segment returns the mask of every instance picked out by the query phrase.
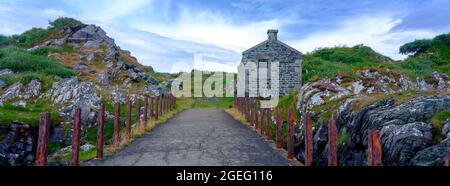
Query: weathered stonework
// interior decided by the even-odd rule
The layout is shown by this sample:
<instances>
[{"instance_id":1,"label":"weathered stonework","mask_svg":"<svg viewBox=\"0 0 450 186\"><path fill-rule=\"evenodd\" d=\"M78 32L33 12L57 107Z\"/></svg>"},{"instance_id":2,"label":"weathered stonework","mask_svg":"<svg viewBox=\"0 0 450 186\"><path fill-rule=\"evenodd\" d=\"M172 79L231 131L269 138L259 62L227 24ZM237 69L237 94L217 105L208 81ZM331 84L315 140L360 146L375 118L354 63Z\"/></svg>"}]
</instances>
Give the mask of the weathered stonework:
<instances>
[{"instance_id":1,"label":"weathered stonework","mask_svg":"<svg viewBox=\"0 0 450 186\"><path fill-rule=\"evenodd\" d=\"M300 79L301 74L300 72L302 53L297 50L278 40L277 37L278 30L268 30L268 39L265 41L243 52L241 64L245 65L249 62L254 62L260 67L266 68L268 65L268 83L267 87L272 88L272 89L279 85L279 93L280 97L285 96L295 89L299 89L301 83ZM249 90L258 90L260 75L256 70L248 70L245 72L238 72L241 73L246 73L245 79L246 95L249 95ZM272 62L279 62L279 84L270 84L271 80L270 76L271 66L270 68ZM248 78L249 73L257 73L257 79ZM249 88L249 83L254 86ZM260 96L262 92L258 92L258 96Z\"/></svg>"}]
</instances>

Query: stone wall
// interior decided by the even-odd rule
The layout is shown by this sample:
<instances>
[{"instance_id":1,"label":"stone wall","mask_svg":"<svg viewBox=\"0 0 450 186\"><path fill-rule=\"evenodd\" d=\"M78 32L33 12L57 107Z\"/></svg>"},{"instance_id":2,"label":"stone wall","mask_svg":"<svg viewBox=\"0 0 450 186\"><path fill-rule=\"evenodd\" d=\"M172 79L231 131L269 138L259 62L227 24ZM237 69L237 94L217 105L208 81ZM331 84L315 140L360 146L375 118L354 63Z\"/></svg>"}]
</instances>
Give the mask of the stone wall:
<instances>
[{"instance_id":1,"label":"stone wall","mask_svg":"<svg viewBox=\"0 0 450 186\"><path fill-rule=\"evenodd\" d=\"M279 70L279 89L280 97L284 96L288 94L295 89L298 89L300 85L300 77L301 53L295 50L283 43L277 40L266 40L266 41L244 52L241 63L245 65L249 62L254 62L258 64L258 66L268 66L265 64L269 63L269 72L270 70L270 62L279 62L280 65ZM248 83L258 81L254 79L249 81L246 77L246 95L248 95L249 88ZM276 84L271 86L268 82L268 87L277 86ZM256 85L259 89L259 83L255 82ZM267 79L270 83L270 78ZM258 92L258 96L260 95ZM258 77L259 79L259 72Z\"/></svg>"}]
</instances>

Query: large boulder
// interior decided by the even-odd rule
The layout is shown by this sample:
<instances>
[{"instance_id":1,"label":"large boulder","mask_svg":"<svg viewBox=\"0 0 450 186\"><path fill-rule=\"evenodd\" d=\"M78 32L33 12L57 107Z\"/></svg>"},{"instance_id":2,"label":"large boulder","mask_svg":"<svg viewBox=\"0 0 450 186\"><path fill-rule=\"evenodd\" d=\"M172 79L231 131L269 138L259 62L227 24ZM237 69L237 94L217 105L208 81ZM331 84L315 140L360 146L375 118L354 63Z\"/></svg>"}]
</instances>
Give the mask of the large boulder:
<instances>
[{"instance_id":1,"label":"large boulder","mask_svg":"<svg viewBox=\"0 0 450 186\"><path fill-rule=\"evenodd\" d=\"M5 90L1 96L0 94L0 104L15 98L18 98L20 96L20 92L23 86L23 84L21 82L17 82L12 85Z\"/></svg>"},{"instance_id":2,"label":"large boulder","mask_svg":"<svg viewBox=\"0 0 450 186\"><path fill-rule=\"evenodd\" d=\"M450 138L446 138L448 139L442 141L437 145L432 146L422 150L417 153L411 161L411 165L414 166L443 166L444 164L444 158L449 152L450 154Z\"/></svg>"},{"instance_id":3,"label":"large boulder","mask_svg":"<svg viewBox=\"0 0 450 186\"><path fill-rule=\"evenodd\" d=\"M383 160L386 166L387 165L404 166L409 164L410 161L414 156L417 152L427 147L429 143L432 139L432 129L431 125L421 122L416 122L414 123L410 123L403 125L392 125L384 126L381 131L381 139L383 146Z\"/></svg>"},{"instance_id":4,"label":"large boulder","mask_svg":"<svg viewBox=\"0 0 450 186\"><path fill-rule=\"evenodd\" d=\"M401 104L396 104L395 100L391 99L386 99L364 107L360 110L354 110L353 104L358 103L358 98L352 98L345 100L336 108L337 112L336 122L340 138L345 136L339 144L338 153L338 161L340 165L367 165L368 131L375 129L380 130L383 149L383 164L388 165L410 165L412 160L417 154L430 146L434 131L428 122L436 113L450 109L450 96L421 96ZM326 143L327 139L327 122L322 123L318 122L321 113L311 113L311 117L315 124L313 128L314 159L313 165L326 165L328 148ZM295 131L295 150L298 159L304 160L304 130L302 124ZM443 128L443 133L447 133L447 129ZM423 159L421 155L418 159Z\"/></svg>"},{"instance_id":5,"label":"large boulder","mask_svg":"<svg viewBox=\"0 0 450 186\"><path fill-rule=\"evenodd\" d=\"M93 83L87 82L79 82L76 76L68 79L62 79L58 82L54 83L52 89L47 92L46 96L52 100L54 104L61 105L65 106L60 110L60 115L67 118L72 118L76 108L82 108L82 122L85 124L96 124L96 112L93 111L98 108L101 104L102 96L96 91L96 87Z\"/></svg>"},{"instance_id":6,"label":"large boulder","mask_svg":"<svg viewBox=\"0 0 450 186\"><path fill-rule=\"evenodd\" d=\"M87 25L82 28L71 35L69 39L70 42L76 42L74 43L84 42L83 48L95 49L99 48L103 43L107 48L114 46L115 46L114 40L106 35L106 32L101 28L97 26L93 25Z\"/></svg>"}]
</instances>

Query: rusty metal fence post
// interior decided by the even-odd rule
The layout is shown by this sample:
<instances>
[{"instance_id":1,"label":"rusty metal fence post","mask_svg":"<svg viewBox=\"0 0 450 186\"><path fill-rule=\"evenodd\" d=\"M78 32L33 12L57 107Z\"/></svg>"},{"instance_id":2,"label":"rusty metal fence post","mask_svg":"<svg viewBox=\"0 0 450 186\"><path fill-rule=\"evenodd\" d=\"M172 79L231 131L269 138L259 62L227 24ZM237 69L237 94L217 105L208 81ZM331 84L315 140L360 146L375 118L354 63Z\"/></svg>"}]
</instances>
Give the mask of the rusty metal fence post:
<instances>
[{"instance_id":1,"label":"rusty metal fence post","mask_svg":"<svg viewBox=\"0 0 450 186\"><path fill-rule=\"evenodd\" d=\"M162 116L163 115L162 111L163 112L162 110L163 106L163 95L160 95L159 102L160 102L159 105L159 109L158 107L159 113L159 115Z\"/></svg>"},{"instance_id":2,"label":"rusty metal fence post","mask_svg":"<svg viewBox=\"0 0 450 186\"><path fill-rule=\"evenodd\" d=\"M272 119L271 114L272 116L271 108L267 108L267 129L268 127L267 132L267 140L272 140Z\"/></svg>"},{"instance_id":3,"label":"rusty metal fence post","mask_svg":"<svg viewBox=\"0 0 450 186\"><path fill-rule=\"evenodd\" d=\"M131 116L132 104L130 99L129 98L127 104L126 117L126 121L125 125L126 129L125 134L125 139L128 143L131 139Z\"/></svg>"},{"instance_id":4,"label":"rusty metal fence post","mask_svg":"<svg viewBox=\"0 0 450 186\"><path fill-rule=\"evenodd\" d=\"M40 118L39 127L38 142L37 146L36 163L37 166L46 166L47 164L48 145L48 141L50 130L50 122L51 124L50 117L50 113L46 112L45 113L41 113Z\"/></svg>"},{"instance_id":5,"label":"rusty metal fence post","mask_svg":"<svg viewBox=\"0 0 450 186\"><path fill-rule=\"evenodd\" d=\"M328 166L337 166L337 133L336 120L334 116L333 116L330 123L328 125Z\"/></svg>"},{"instance_id":6,"label":"rusty metal fence post","mask_svg":"<svg viewBox=\"0 0 450 186\"><path fill-rule=\"evenodd\" d=\"M287 159L293 159L294 157L294 121L293 112L291 108L289 108L288 111L288 128L287 145Z\"/></svg>"},{"instance_id":7,"label":"rusty metal fence post","mask_svg":"<svg viewBox=\"0 0 450 186\"><path fill-rule=\"evenodd\" d=\"M259 119L259 114L258 109L259 111L258 106L259 108L258 100L255 105L255 109L254 110L255 114L254 118L255 116L254 120L255 118L255 127L257 134L258 132L258 130L260 126Z\"/></svg>"},{"instance_id":8,"label":"rusty metal fence post","mask_svg":"<svg viewBox=\"0 0 450 186\"><path fill-rule=\"evenodd\" d=\"M281 133L283 121L282 120L282 108L278 107L277 108L277 117L276 121L277 119L276 134L276 147L277 149L281 149L282 148L281 139L282 138Z\"/></svg>"},{"instance_id":9,"label":"rusty metal fence post","mask_svg":"<svg viewBox=\"0 0 450 186\"><path fill-rule=\"evenodd\" d=\"M153 118L155 117L154 110L154 102L155 100L154 99L156 98L152 97L150 99L150 117L154 117Z\"/></svg>"},{"instance_id":10,"label":"rusty metal fence post","mask_svg":"<svg viewBox=\"0 0 450 186\"><path fill-rule=\"evenodd\" d=\"M148 97L144 97L144 129L148 128L147 127L148 119Z\"/></svg>"},{"instance_id":11,"label":"rusty metal fence post","mask_svg":"<svg viewBox=\"0 0 450 186\"><path fill-rule=\"evenodd\" d=\"M155 102L155 120L158 120L159 116L159 96L158 96L154 99L156 99Z\"/></svg>"},{"instance_id":12,"label":"rusty metal fence post","mask_svg":"<svg viewBox=\"0 0 450 186\"><path fill-rule=\"evenodd\" d=\"M136 108L136 129L139 131L141 128L141 108L140 104L141 100L140 101L139 95L136 95L135 102L136 106L135 104Z\"/></svg>"},{"instance_id":13,"label":"rusty metal fence post","mask_svg":"<svg viewBox=\"0 0 450 186\"><path fill-rule=\"evenodd\" d=\"M380 140L380 135L378 130L371 130L369 131L368 140L369 151L368 158L368 166L382 166L382 148Z\"/></svg>"},{"instance_id":14,"label":"rusty metal fence post","mask_svg":"<svg viewBox=\"0 0 450 186\"><path fill-rule=\"evenodd\" d=\"M261 136L263 136L265 131L265 127L264 124L265 126L264 122L265 124L264 119L264 109L262 108L260 108L260 132Z\"/></svg>"},{"instance_id":15,"label":"rusty metal fence post","mask_svg":"<svg viewBox=\"0 0 450 186\"><path fill-rule=\"evenodd\" d=\"M253 98L251 98L250 103L250 109L249 107L250 113L250 125L253 126L254 122L254 102Z\"/></svg>"},{"instance_id":16,"label":"rusty metal fence post","mask_svg":"<svg viewBox=\"0 0 450 186\"><path fill-rule=\"evenodd\" d=\"M100 107L98 117L98 122L97 139L97 144L96 148L97 152L96 154L96 158L103 158L103 154L104 138L104 131L105 113L105 106L102 104Z\"/></svg>"},{"instance_id":17,"label":"rusty metal fence post","mask_svg":"<svg viewBox=\"0 0 450 186\"><path fill-rule=\"evenodd\" d=\"M120 143L120 114L121 116L120 109L120 102L116 102L114 107L115 112L114 123L113 143L113 147L116 148L118 148Z\"/></svg>"},{"instance_id":18,"label":"rusty metal fence post","mask_svg":"<svg viewBox=\"0 0 450 186\"><path fill-rule=\"evenodd\" d=\"M166 96L162 95L161 96L161 116L164 115L165 111L164 108L165 104Z\"/></svg>"},{"instance_id":19,"label":"rusty metal fence post","mask_svg":"<svg viewBox=\"0 0 450 186\"><path fill-rule=\"evenodd\" d=\"M72 148L71 159L69 165L72 166L79 166L79 151L80 147L81 131L81 108L76 108L75 110L73 122L73 126L72 143Z\"/></svg>"},{"instance_id":20,"label":"rusty metal fence post","mask_svg":"<svg viewBox=\"0 0 450 186\"><path fill-rule=\"evenodd\" d=\"M311 166L312 164L313 157L312 156L313 152L312 133L312 125L310 115L307 111L305 118L305 165L307 166Z\"/></svg>"}]
</instances>

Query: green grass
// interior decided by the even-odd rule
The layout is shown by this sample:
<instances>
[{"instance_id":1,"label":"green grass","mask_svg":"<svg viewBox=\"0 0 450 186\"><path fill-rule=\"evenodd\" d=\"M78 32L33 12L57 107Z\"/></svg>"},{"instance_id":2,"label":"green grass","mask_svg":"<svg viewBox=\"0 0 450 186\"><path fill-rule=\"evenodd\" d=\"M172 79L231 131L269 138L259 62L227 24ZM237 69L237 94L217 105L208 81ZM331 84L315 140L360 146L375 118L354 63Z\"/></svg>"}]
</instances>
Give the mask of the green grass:
<instances>
[{"instance_id":1,"label":"green grass","mask_svg":"<svg viewBox=\"0 0 450 186\"><path fill-rule=\"evenodd\" d=\"M49 28L33 28L19 35L5 36L0 35L0 47L14 45L23 48L30 48L39 44L47 40L52 39L58 36L61 28L85 25L77 20L70 18L65 17L61 17L57 19L49 22Z\"/></svg>"},{"instance_id":2,"label":"green grass","mask_svg":"<svg viewBox=\"0 0 450 186\"><path fill-rule=\"evenodd\" d=\"M48 100L44 100L40 99L41 100L37 100L35 104L30 104L26 107L18 106L14 106L7 103L0 107L0 123L10 123L14 121L20 121L29 124L35 128L39 123L40 113L45 112L50 112L51 116L52 125L59 124L62 120L59 115L57 111L52 108L50 103Z\"/></svg>"},{"instance_id":3,"label":"green grass","mask_svg":"<svg viewBox=\"0 0 450 186\"><path fill-rule=\"evenodd\" d=\"M278 107L282 108L282 116L283 120L287 120L288 116L288 109L290 108L294 113L294 121L297 122L299 121L300 116L296 109L297 99L297 92L292 92L286 96L283 97L279 100ZM275 116L276 116L276 111L272 111L272 115Z\"/></svg>"},{"instance_id":4,"label":"green grass","mask_svg":"<svg viewBox=\"0 0 450 186\"><path fill-rule=\"evenodd\" d=\"M53 53L61 53L59 54L73 53L77 51L77 49L73 46L65 43L63 44L62 44L60 48L50 47L42 47L35 49L30 52L32 55L43 56L48 56L48 54Z\"/></svg>"},{"instance_id":5,"label":"green grass","mask_svg":"<svg viewBox=\"0 0 450 186\"><path fill-rule=\"evenodd\" d=\"M53 142L55 143L49 143L48 146L48 152L49 154L53 153L62 148L63 148L62 144L57 142Z\"/></svg>"},{"instance_id":6,"label":"green grass","mask_svg":"<svg viewBox=\"0 0 450 186\"><path fill-rule=\"evenodd\" d=\"M211 108L222 109L231 108L233 105L233 98L223 97L219 98L194 98L194 102L192 106L194 108Z\"/></svg>"},{"instance_id":7,"label":"green grass","mask_svg":"<svg viewBox=\"0 0 450 186\"><path fill-rule=\"evenodd\" d=\"M337 145L340 146L347 142L349 138L349 134L345 131L343 132L342 132L339 136L337 140Z\"/></svg>"},{"instance_id":8,"label":"green grass","mask_svg":"<svg viewBox=\"0 0 450 186\"><path fill-rule=\"evenodd\" d=\"M42 73L30 72L20 72L10 76L4 76L0 77L0 81L1 80L7 84L8 86L13 84L17 82L21 82L23 85L27 85L31 80L39 80L41 83L41 92L46 92L46 91L51 89L55 80L55 78Z\"/></svg>"},{"instance_id":9,"label":"green grass","mask_svg":"<svg viewBox=\"0 0 450 186\"><path fill-rule=\"evenodd\" d=\"M432 117L431 122L433 129L432 128L433 136L432 143L435 144L439 143L442 137L442 122L450 118L450 110L446 110L436 114Z\"/></svg>"},{"instance_id":10,"label":"green grass","mask_svg":"<svg viewBox=\"0 0 450 186\"><path fill-rule=\"evenodd\" d=\"M35 55L22 49L15 47L9 47L5 48L0 48L0 69L10 69L16 72L33 72L40 73L48 75L57 76L64 78L67 78L75 75L74 71L62 65L57 61L51 58L39 55Z\"/></svg>"},{"instance_id":11,"label":"green grass","mask_svg":"<svg viewBox=\"0 0 450 186\"><path fill-rule=\"evenodd\" d=\"M359 45L352 47L344 47L324 48L316 50L304 56L303 61L302 75L302 80L305 82L312 81L323 78L331 78L337 75L342 74L346 74L351 75L355 71L361 69L374 67L378 67L386 63L391 63L390 60L381 60L384 59L388 59L373 51L370 47Z\"/></svg>"}]
</instances>

